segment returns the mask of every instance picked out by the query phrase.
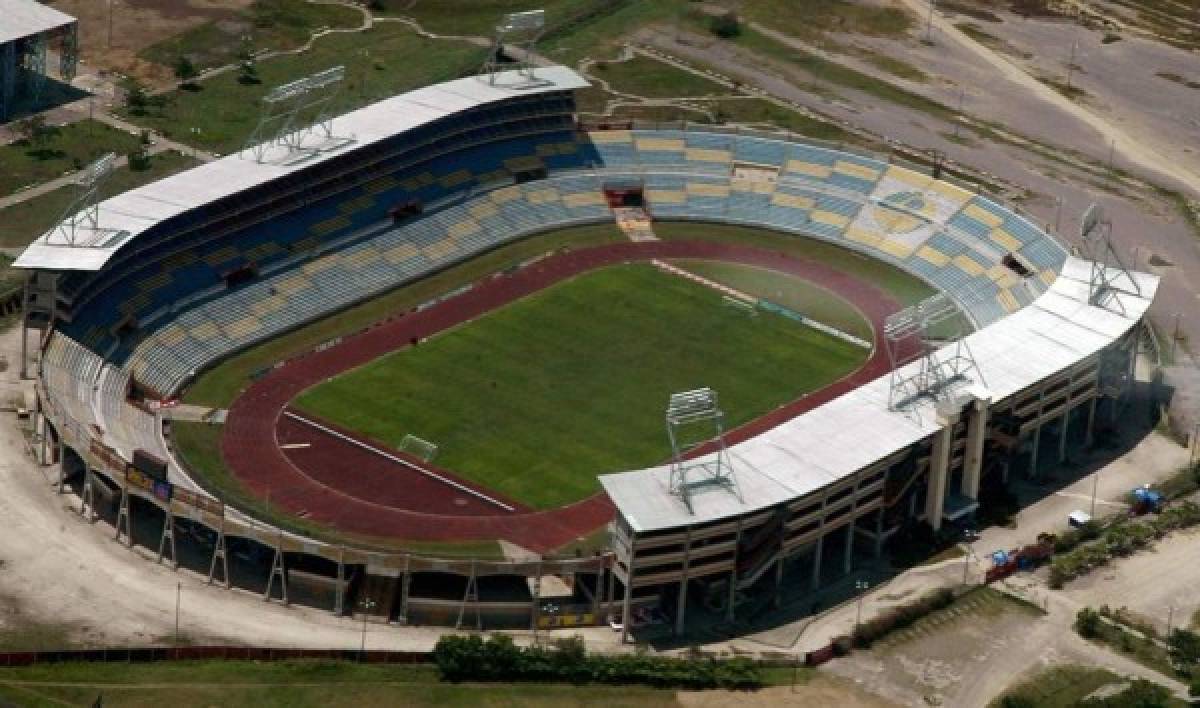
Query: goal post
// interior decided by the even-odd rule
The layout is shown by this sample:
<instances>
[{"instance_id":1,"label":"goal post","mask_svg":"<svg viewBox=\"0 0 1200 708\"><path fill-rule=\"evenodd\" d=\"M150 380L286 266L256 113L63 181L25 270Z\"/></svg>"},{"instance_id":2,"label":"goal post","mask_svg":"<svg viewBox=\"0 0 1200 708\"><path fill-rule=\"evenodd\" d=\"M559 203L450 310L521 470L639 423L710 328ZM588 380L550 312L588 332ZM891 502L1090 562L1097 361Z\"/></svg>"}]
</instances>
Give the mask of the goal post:
<instances>
[{"instance_id":1,"label":"goal post","mask_svg":"<svg viewBox=\"0 0 1200 708\"><path fill-rule=\"evenodd\" d=\"M399 448L400 451L418 458L426 462L431 462L436 455L438 450L438 445L411 434L406 434L400 443Z\"/></svg>"}]
</instances>

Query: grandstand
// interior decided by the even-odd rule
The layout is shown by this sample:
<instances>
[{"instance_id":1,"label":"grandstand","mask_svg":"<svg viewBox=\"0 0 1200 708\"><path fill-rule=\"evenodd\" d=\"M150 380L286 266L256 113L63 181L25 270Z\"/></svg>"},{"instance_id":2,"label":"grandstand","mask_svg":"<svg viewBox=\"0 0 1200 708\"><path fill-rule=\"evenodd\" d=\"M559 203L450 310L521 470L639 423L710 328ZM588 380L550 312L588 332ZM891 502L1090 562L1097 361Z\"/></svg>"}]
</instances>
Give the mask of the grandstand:
<instances>
[{"instance_id":1,"label":"grandstand","mask_svg":"<svg viewBox=\"0 0 1200 708\"><path fill-rule=\"evenodd\" d=\"M770 586L777 597L787 568L810 562L813 586L820 585L826 541L836 535L848 567L857 536L879 547L907 518L923 518L935 529L974 511L983 475L1004 475L1017 451L1032 448L1035 466L1044 425L1056 431L1061 458L1073 420L1090 430L1102 401L1109 412L1127 388L1140 325L1158 281L1133 273L1115 309L1092 304L1088 266L1027 218L969 187L934 179L915 167L782 134L683 124L622 126L591 131L575 122L573 92L587 83L567 68L546 67L534 85L515 74L465 78L397 96L339 117L336 130L350 140L302 160L254 160L235 154L101 202L95 223L68 239L56 228L28 248L14 265L30 270L25 325L44 332L38 379L41 462L82 470L84 499L93 513L105 494L113 496L118 534L129 534L130 499L164 518L159 554L174 546L176 523L200 524L212 535L210 577L229 580L226 539L242 539L264 549L264 594L285 598L293 570L324 577L335 586L331 610L343 612L357 596L375 598L378 613L399 619L462 624L468 608L494 626L537 622L541 578L552 575L576 578L564 615L588 624L617 607L627 629L642 606L674 609L676 630L684 630L691 588L733 618L740 596ZM331 546L273 528L210 497L174 459L164 438L159 406L178 397L199 373L241 350L530 234L565 226L612 221L606 186L636 184L653 219L741 224L826 241L895 265L948 295L975 329L968 339L978 371L946 395L891 409L887 376L728 449L740 495L705 489L685 504L671 492L664 467L604 476L600 479L616 510L610 553L590 558L513 563L434 559ZM167 460L166 479L153 480L131 468L138 450ZM454 577L448 593L431 576Z\"/></svg>"}]
</instances>

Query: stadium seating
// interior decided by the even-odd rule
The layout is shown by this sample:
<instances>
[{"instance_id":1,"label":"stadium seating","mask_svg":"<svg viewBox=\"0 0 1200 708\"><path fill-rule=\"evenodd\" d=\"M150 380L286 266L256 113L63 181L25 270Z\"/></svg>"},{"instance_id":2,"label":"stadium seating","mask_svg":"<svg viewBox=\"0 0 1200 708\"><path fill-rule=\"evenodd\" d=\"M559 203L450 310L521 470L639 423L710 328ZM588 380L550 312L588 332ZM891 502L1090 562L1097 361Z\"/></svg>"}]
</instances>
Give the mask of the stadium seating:
<instances>
[{"instance_id":1,"label":"stadium seating","mask_svg":"<svg viewBox=\"0 0 1200 708\"><path fill-rule=\"evenodd\" d=\"M95 277L70 276L63 285L69 313L45 350L43 370L49 394L70 420L104 431L105 443L120 451L162 448L154 415L124 402L131 380L165 397L175 394L198 371L239 350L533 232L612 219L602 188L609 182L641 182L649 210L656 219L715 221L762 227L832 242L895 264L952 295L977 326L990 323L1031 302L1051 281L1066 255L1062 247L1028 221L987 198L898 165L834 149L763 136L708 130L634 130L581 133L535 118L493 130L493 138L451 147L430 134L406 137L414 152L383 161L396 167L349 180L260 220L242 219L220 229L199 228L175 238L154 240ZM388 211L413 199L424 204L423 213L394 221ZM1034 270L1025 278L1003 263L1008 254L1019 254ZM225 279L239 268L253 271L243 282Z\"/></svg>"}]
</instances>

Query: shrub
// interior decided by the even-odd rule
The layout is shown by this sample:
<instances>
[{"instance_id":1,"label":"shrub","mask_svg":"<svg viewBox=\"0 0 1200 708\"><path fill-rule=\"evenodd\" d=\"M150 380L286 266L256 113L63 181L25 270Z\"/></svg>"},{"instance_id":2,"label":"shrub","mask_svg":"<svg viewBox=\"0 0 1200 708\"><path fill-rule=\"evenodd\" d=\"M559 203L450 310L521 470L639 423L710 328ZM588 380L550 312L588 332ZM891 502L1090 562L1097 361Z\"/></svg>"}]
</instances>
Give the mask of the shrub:
<instances>
[{"instance_id":1,"label":"shrub","mask_svg":"<svg viewBox=\"0 0 1200 708\"><path fill-rule=\"evenodd\" d=\"M713 16L710 22L710 31L718 37L725 39L733 38L739 35L741 30L740 25L740 20L736 12L731 10L721 14Z\"/></svg>"},{"instance_id":2,"label":"shrub","mask_svg":"<svg viewBox=\"0 0 1200 708\"><path fill-rule=\"evenodd\" d=\"M1140 678L1132 681L1128 688L1118 693L1102 697L1090 698L1080 701L1079 706L1089 708L1153 708L1167 705L1171 698L1170 692L1166 688Z\"/></svg>"},{"instance_id":3,"label":"shrub","mask_svg":"<svg viewBox=\"0 0 1200 708\"><path fill-rule=\"evenodd\" d=\"M253 85L261 83L254 60L248 59L241 62L239 69L238 82L244 85Z\"/></svg>"},{"instance_id":4,"label":"shrub","mask_svg":"<svg viewBox=\"0 0 1200 708\"><path fill-rule=\"evenodd\" d=\"M1185 673L1190 672L1200 661L1200 634L1186 629L1177 628L1172 630L1167 640L1170 657L1177 670Z\"/></svg>"},{"instance_id":5,"label":"shrub","mask_svg":"<svg viewBox=\"0 0 1200 708\"><path fill-rule=\"evenodd\" d=\"M941 588L918 598L915 602L888 609L879 615L859 624L855 629L853 639L856 646L867 647L889 633L909 626L921 618L950 605L955 599L953 591L947 588Z\"/></svg>"},{"instance_id":6,"label":"shrub","mask_svg":"<svg viewBox=\"0 0 1200 708\"><path fill-rule=\"evenodd\" d=\"M138 149L128 154L127 158L129 169L133 171L143 171L149 168L151 160L144 148L140 147Z\"/></svg>"},{"instance_id":7,"label":"shrub","mask_svg":"<svg viewBox=\"0 0 1200 708\"><path fill-rule=\"evenodd\" d=\"M186 56L181 55L177 59L173 68L175 76L185 85L189 85L197 77L199 72L192 61Z\"/></svg>"},{"instance_id":8,"label":"shrub","mask_svg":"<svg viewBox=\"0 0 1200 708\"><path fill-rule=\"evenodd\" d=\"M1087 639L1091 639L1097 637L1100 631L1100 625L1102 621L1100 613L1088 607L1083 607L1077 614L1074 625L1077 632L1083 637Z\"/></svg>"},{"instance_id":9,"label":"shrub","mask_svg":"<svg viewBox=\"0 0 1200 708\"><path fill-rule=\"evenodd\" d=\"M854 643L854 639L849 636L843 635L835 638L832 642L831 646L833 650L833 654L838 657L846 656L852 650Z\"/></svg>"},{"instance_id":10,"label":"shrub","mask_svg":"<svg viewBox=\"0 0 1200 708\"><path fill-rule=\"evenodd\" d=\"M746 659L717 660L713 659L684 659L637 654L607 656L587 654L581 638L559 640L550 647L517 647L507 635L496 635L485 640L477 636L444 636L435 644L434 660L443 679L449 681L477 681L532 682L565 681L580 683L640 684L666 688L706 689L711 688L740 689L757 688L763 684L758 665Z\"/></svg>"}]
</instances>

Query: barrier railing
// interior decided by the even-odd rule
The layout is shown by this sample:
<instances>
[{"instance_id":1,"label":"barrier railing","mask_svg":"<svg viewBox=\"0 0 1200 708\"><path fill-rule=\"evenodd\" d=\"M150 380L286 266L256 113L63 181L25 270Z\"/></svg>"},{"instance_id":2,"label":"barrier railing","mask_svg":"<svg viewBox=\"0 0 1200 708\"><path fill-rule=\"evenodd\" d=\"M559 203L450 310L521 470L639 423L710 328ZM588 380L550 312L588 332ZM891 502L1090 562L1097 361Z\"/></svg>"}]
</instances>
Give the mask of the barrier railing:
<instances>
[{"instance_id":1,"label":"barrier railing","mask_svg":"<svg viewBox=\"0 0 1200 708\"><path fill-rule=\"evenodd\" d=\"M20 652L0 652L0 667L13 667L80 662L101 663L140 663L174 661L220 660L283 661L288 660L334 660L381 664L412 664L431 663L432 652L372 650L362 651L350 649L310 649L232 646L187 646L183 647L111 648L72 650Z\"/></svg>"}]
</instances>

